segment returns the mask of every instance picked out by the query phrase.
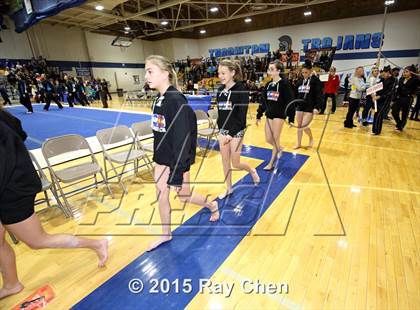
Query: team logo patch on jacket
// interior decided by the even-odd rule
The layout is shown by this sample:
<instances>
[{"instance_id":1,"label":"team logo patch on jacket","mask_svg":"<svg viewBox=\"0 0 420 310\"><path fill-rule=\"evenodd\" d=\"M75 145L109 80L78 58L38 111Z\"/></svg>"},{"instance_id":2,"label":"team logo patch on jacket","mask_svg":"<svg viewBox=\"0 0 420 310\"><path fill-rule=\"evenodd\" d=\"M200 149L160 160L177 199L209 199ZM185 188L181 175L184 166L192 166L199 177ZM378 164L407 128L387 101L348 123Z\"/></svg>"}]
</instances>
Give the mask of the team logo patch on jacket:
<instances>
[{"instance_id":1,"label":"team logo patch on jacket","mask_svg":"<svg viewBox=\"0 0 420 310\"><path fill-rule=\"evenodd\" d=\"M232 102L230 101L220 101L222 102L218 102L218 106L219 110L232 110Z\"/></svg>"},{"instance_id":2,"label":"team logo patch on jacket","mask_svg":"<svg viewBox=\"0 0 420 310\"><path fill-rule=\"evenodd\" d=\"M166 123L164 115L158 114L153 114L152 117L152 128L154 131L161 132L166 132Z\"/></svg>"},{"instance_id":3,"label":"team logo patch on jacket","mask_svg":"<svg viewBox=\"0 0 420 310\"><path fill-rule=\"evenodd\" d=\"M267 100L273 101L277 101L279 97L279 92L275 91L268 91L267 94Z\"/></svg>"},{"instance_id":4,"label":"team logo patch on jacket","mask_svg":"<svg viewBox=\"0 0 420 310\"><path fill-rule=\"evenodd\" d=\"M298 92L301 93L309 93L310 89L310 86L308 85L301 85L300 87L299 85Z\"/></svg>"}]
</instances>

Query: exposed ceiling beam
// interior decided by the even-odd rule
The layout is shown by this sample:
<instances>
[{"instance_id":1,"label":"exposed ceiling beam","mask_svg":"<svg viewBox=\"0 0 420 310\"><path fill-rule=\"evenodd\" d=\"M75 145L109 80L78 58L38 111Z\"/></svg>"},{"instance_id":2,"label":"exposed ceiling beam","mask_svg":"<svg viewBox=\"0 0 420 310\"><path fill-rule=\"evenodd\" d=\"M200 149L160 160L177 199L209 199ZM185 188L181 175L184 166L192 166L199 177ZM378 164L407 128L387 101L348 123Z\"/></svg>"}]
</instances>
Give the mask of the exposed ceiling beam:
<instances>
[{"instance_id":1,"label":"exposed ceiling beam","mask_svg":"<svg viewBox=\"0 0 420 310\"><path fill-rule=\"evenodd\" d=\"M179 4L177 15L176 20L173 26L173 30L175 30L178 22L181 11L182 4Z\"/></svg>"},{"instance_id":2,"label":"exposed ceiling beam","mask_svg":"<svg viewBox=\"0 0 420 310\"><path fill-rule=\"evenodd\" d=\"M65 21L57 19L50 17L50 18L43 20L46 22L53 22L59 24L63 24L68 25L77 26L81 28L94 29L94 27L85 25L82 27L80 23L75 22Z\"/></svg>"},{"instance_id":3,"label":"exposed ceiling beam","mask_svg":"<svg viewBox=\"0 0 420 310\"><path fill-rule=\"evenodd\" d=\"M135 20L139 20L155 24L160 24L160 20L152 17L146 16L145 15L174 6L188 2L190 1L188 0L170 0L172 1L167 1L158 5L147 8L142 10L137 13L129 15L122 17L118 17L123 20L128 20L132 19ZM110 25L113 23L111 22L104 26ZM96 28L97 29L100 27Z\"/></svg>"},{"instance_id":4,"label":"exposed ceiling beam","mask_svg":"<svg viewBox=\"0 0 420 310\"><path fill-rule=\"evenodd\" d=\"M137 19L137 17L143 16L154 12L182 4L189 2L189 0L170 0L172 1L167 1L156 6L145 9L139 12L125 17L127 19Z\"/></svg>"},{"instance_id":5,"label":"exposed ceiling beam","mask_svg":"<svg viewBox=\"0 0 420 310\"><path fill-rule=\"evenodd\" d=\"M313 5L331 2L335 2L337 0L311 0L307 3L298 3L283 5L280 7L263 10L260 11L250 12L233 16L229 16L225 18L222 18L214 20L197 23L192 24L175 28L174 32L175 31L183 30L193 28L199 27L225 21L253 16L270 13L286 10ZM158 35L165 32L160 31L156 31L158 32L148 34L147 36L141 36L137 38L145 38L143 37Z\"/></svg>"},{"instance_id":6,"label":"exposed ceiling beam","mask_svg":"<svg viewBox=\"0 0 420 310\"><path fill-rule=\"evenodd\" d=\"M105 26L112 24L116 22L125 21L127 18L123 16L120 16L103 12L88 8L82 7L75 7L71 9L73 9L82 12L107 17L112 19L115 21L111 21L107 22ZM157 24L161 23L160 22L160 20L152 17L146 16L139 16L139 17L135 19L143 21L150 23Z\"/></svg>"},{"instance_id":7,"label":"exposed ceiling beam","mask_svg":"<svg viewBox=\"0 0 420 310\"><path fill-rule=\"evenodd\" d=\"M125 19L121 16L116 15L96 10L93 8L81 6L77 7L74 7L70 9L73 10L90 14L104 16L102 17L106 17L117 20L121 20Z\"/></svg>"},{"instance_id":8,"label":"exposed ceiling beam","mask_svg":"<svg viewBox=\"0 0 420 310\"><path fill-rule=\"evenodd\" d=\"M246 1L248 2L242 4L231 16L232 17L234 16L239 12L248 4L252 1L250 0Z\"/></svg>"},{"instance_id":9,"label":"exposed ceiling beam","mask_svg":"<svg viewBox=\"0 0 420 310\"><path fill-rule=\"evenodd\" d=\"M249 6L253 6L257 5L261 6L263 5L272 6L287 5L298 4L295 2L290 3L284 2L280 2L276 3L270 2L250 2L245 5ZM241 2L237 2L231 1L233 2L227 1L209 1L208 4L211 5L228 5L226 4L233 5L242 5L245 3ZM200 1L191 1L188 3L197 4L201 4L202 6L202 2Z\"/></svg>"},{"instance_id":10,"label":"exposed ceiling beam","mask_svg":"<svg viewBox=\"0 0 420 310\"><path fill-rule=\"evenodd\" d=\"M59 13L59 14L55 16L68 18L68 21L71 21L71 19L78 19L88 21L96 20L103 17L104 16L96 16L92 18L90 18L82 16L80 16L84 14L83 13L79 15L75 16L69 15L63 13Z\"/></svg>"}]
</instances>

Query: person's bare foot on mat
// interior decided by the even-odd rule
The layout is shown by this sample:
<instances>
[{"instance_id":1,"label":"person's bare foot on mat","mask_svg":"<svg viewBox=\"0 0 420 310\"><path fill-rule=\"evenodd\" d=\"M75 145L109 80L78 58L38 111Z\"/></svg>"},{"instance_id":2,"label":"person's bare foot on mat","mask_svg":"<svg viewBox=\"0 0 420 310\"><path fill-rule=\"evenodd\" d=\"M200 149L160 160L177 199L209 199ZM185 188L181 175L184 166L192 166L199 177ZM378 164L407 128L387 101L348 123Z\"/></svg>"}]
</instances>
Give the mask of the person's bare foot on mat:
<instances>
[{"instance_id":1,"label":"person's bare foot on mat","mask_svg":"<svg viewBox=\"0 0 420 310\"><path fill-rule=\"evenodd\" d=\"M219 210L218 207L218 203L216 201L212 202L213 206L210 208L208 209L211 211L211 215L209 221L211 222L215 222L219 220L220 216Z\"/></svg>"},{"instance_id":2,"label":"person's bare foot on mat","mask_svg":"<svg viewBox=\"0 0 420 310\"><path fill-rule=\"evenodd\" d=\"M155 249L164 243L168 242L172 239L172 235L163 235L165 236L160 236L157 240L149 244L149 245L146 251L149 252Z\"/></svg>"},{"instance_id":3,"label":"person's bare foot on mat","mask_svg":"<svg viewBox=\"0 0 420 310\"><path fill-rule=\"evenodd\" d=\"M259 185L260 181L260 178L256 170L257 169L252 169L251 172L251 176L254 182L255 187L256 186Z\"/></svg>"},{"instance_id":4,"label":"person's bare foot on mat","mask_svg":"<svg viewBox=\"0 0 420 310\"><path fill-rule=\"evenodd\" d=\"M273 168L273 164L269 164L262 169L265 171L269 171L273 170L274 166Z\"/></svg>"},{"instance_id":5,"label":"person's bare foot on mat","mask_svg":"<svg viewBox=\"0 0 420 310\"><path fill-rule=\"evenodd\" d=\"M218 196L218 199L223 200L221 199L225 199L225 198L233 193L233 189L227 189L226 191Z\"/></svg>"}]
</instances>

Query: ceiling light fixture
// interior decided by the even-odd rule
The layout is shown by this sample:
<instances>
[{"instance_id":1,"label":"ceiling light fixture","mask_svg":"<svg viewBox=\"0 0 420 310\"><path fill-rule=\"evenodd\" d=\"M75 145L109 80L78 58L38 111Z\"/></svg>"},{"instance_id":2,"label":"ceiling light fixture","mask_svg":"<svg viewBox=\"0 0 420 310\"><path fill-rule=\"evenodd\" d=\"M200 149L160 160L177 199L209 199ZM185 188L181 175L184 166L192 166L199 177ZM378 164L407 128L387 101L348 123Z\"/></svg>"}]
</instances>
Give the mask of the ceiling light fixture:
<instances>
[{"instance_id":1,"label":"ceiling light fixture","mask_svg":"<svg viewBox=\"0 0 420 310\"><path fill-rule=\"evenodd\" d=\"M248 17L247 18L246 17L244 21L246 22L244 23L249 23L253 20L249 17Z\"/></svg>"},{"instance_id":2,"label":"ceiling light fixture","mask_svg":"<svg viewBox=\"0 0 420 310\"><path fill-rule=\"evenodd\" d=\"M95 9L99 11L102 11L104 8L104 6L99 4L95 6Z\"/></svg>"},{"instance_id":3,"label":"ceiling light fixture","mask_svg":"<svg viewBox=\"0 0 420 310\"><path fill-rule=\"evenodd\" d=\"M205 34L206 32L206 30L202 29L201 31L200 29L200 34Z\"/></svg>"},{"instance_id":4,"label":"ceiling light fixture","mask_svg":"<svg viewBox=\"0 0 420 310\"><path fill-rule=\"evenodd\" d=\"M218 12L219 8L218 10L218 7L212 7L211 9L210 7L210 12L214 13Z\"/></svg>"},{"instance_id":5,"label":"ceiling light fixture","mask_svg":"<svg viewBox=\"0 0 420 310\"><path fill-rule=\"evenodd\" d=\"M161 25L165 26L169 24L169 22L165 20L161 22Z\"/></svg>"},{"instance_id":6,"label":"ceiling light fixture","mask_svg":"<svg viewBox=\"0 0 420 310\"><path fill-rule=\"evenodd\" d=\"M308 9L304 12L304 16L311 16L312 14L312 12Z\"/></svg>"}]
</instances>

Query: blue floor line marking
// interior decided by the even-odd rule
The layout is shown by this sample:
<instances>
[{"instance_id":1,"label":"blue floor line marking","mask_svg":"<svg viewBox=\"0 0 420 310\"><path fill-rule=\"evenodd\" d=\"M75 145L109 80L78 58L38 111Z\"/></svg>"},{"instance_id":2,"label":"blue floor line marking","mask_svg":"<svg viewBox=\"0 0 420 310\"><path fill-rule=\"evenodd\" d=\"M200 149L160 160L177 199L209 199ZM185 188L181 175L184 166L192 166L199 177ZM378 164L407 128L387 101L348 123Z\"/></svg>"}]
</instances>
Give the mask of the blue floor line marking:
<instances>
[{"instance_id":1,"label":"blue floor line marking","mask_svg":"<svg viewBox=\"0 0 420 310\"><path fill-rule=\"evenodd\" d=\"M96 131L101 129L108 128L118 125L126 125L130 127L133 123L151 119L149 115L115 111L103 109L104 110L96 109L70 108L66 107L60 111L57 106L51 105L49 112L42 112L43 105L33 105L34 114L26 114L26 108L22 106L18 106L7 110L21 120L24 129L29 137L25 142L26 145L29 150L40 148L43 141L52 137L68 134L78 134L87 138L96 135Z\"/></svg>"},{"instance_id":2,"label":"blue floor line marking","mask_svg":"<svg viewBox=\"0 0 420 310\"><path fill-rule=\"evenodd\" d=\"M307 160L308 156L284 152L278 163L277 170L272 174L263 170L266 162L259 165L257 170L261 178L261 183L257 187L252 184L252 177L248 174L234 185L235 190L232 195L219 202L219 206L221 210L221 221L209 225L209 211L201 210L173 232L174 237L172 241L163 245L154 251L142 254L86 297L74 305L72 309L101 309L105 308L120 309L184 309L198 293L198 279L209 279L238 245ZM188 294L182 292L176 293L173 286L169 293L148 294L151 279L167 279L171 282L179 278L181 288L184 279L192 279L192 292ZM244 146L242 152L243 156L266 160L271 157L271 150L252 146ZM142 280L144 284L144 291L140 294L129 293L128 285L129 281L134 278Z\"/></svg>"}]
</instances>

